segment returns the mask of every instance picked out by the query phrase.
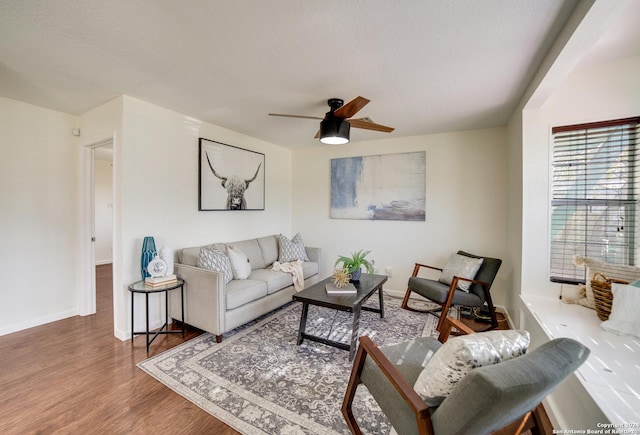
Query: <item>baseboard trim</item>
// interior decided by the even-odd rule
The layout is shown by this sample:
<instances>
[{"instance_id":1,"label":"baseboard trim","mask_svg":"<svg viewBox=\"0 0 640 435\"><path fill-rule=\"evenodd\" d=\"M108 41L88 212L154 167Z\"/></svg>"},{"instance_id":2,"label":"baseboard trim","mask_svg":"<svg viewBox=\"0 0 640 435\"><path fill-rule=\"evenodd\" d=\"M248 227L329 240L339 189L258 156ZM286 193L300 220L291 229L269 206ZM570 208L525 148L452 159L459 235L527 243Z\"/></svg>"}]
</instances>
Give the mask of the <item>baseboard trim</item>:
<instances>
[{"instance_id":1,"label":"baseboard trim","mask_svg":"<svg viewBox=\"0 0 640 435\"><path fill-rule=\"evenodd\" d=\"M111 264L113 263L113 260L99 260L95 261L95 266L97 266Z\"/></svg>"},{"instance_id":2,"label":"baseboard trim","mask_svg":"<svg viewBox=\"0 0 640 435\"><path fill-rule=\"evenodd\" d=\"M43 316L38 318L30 319L26 321L6 326L7 327L0 328L0 336L7 335L16 332L24 330L71 317L79 315L78 309L68 310Z\"/></svg>"}]
</instances>

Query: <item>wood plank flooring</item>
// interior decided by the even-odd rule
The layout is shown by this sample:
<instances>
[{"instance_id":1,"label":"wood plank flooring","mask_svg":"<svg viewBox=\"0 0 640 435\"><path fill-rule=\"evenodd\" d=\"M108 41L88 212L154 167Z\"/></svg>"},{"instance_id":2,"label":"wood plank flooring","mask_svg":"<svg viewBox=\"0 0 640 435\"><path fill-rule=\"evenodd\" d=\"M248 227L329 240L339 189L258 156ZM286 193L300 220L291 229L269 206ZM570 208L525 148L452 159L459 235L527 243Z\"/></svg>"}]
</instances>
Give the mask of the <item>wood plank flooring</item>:
<instances>
[{"instance_id":1,"label":"wood plank flooring","mask_svg":"<svg viewBox=\"0 0 640 435\"><path fill-rule=\"evenodd\" d=\"M0 337L0 434L92 434L115 433L138 434L239 434L237 432L138 369L135 364L147 358L144 335L123 343L113 336L113 322L111 265L97 266L97 314L83 317L78 316ZM149 357L199 335L201 331L190 329L183 340L179 334L159 336L151 345ZM472 327L483 326L464 319ZM500 328L509 327L501 322Z\"/></svg>"},{"instance_id":2,"label":"wood plank flooring","mask_svg":"<svg viewBox=\"0 0 640 435\"><path fill-rule=\"evenodd\" d=\"M210 433L225 435L238 433L152 378L136 367L137 363L147 358L144 336L136 337L132 345L131 341L122 342L113 336L113 315L111 291L111 265L97 266L97 314L83 317L78 316L0 337L0 434L60 433L73 434L121 433L134 434L163 433L196 434ZM152 343L149 356L157 354L202 333L196 330L189 330L184 340L180 334L161 335Z\"/></svg>"}]
</instances>

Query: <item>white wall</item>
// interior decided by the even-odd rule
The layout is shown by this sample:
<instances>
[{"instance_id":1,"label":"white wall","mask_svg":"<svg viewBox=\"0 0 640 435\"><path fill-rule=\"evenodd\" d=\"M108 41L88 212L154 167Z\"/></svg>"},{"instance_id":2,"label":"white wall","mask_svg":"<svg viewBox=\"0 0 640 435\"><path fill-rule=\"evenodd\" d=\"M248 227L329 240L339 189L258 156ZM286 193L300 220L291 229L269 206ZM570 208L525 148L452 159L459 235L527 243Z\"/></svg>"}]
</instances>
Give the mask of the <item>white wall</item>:
<instances>
[{"instance_id":1,"label":"white wall","mask_svg":"<svg viewBox=\"0 0 640 435\"><path fill-rule=\"evenodd\" d=\"M95 195L94 200L95 222L95 264L99 265L112 263L113 259L113 189L112 160L96 159L94 168L95 174Z\"/></svg>"},{"instance_id":2,"label":"white wall","mask_svg":"<svg viewBox=\"0 0 640 435\"><path fill-rule=\"evenodd\" d=\"M78 311L78 270L80 259L77 230L80 222L78 202L79 196L77 138L72 135L72 129L78 127L78 117L0 97L0 142L2 149L0 169L0 274L2 281L0 288L0 335L75 315Z\"/></svg>"},{"instance_id":3,"label":"white wall","mask_svg":"<svg viewBox=\"0 0 640 435\"><path fill-rule=\"evenodd\" d=\"M615 119L640 115L640 56L579 69L571 74L553 94L542 108L534 110L525 110L523 116L523 198L523 243L522 294L531 293L557 297L560 293L560 285L549 282L548 250L549 174L549 161L551 141L550 131L553 126Z\"/></svg>"},{"instance_id":4,"label":"white wall","mask_svg":"<svg viewBox=\"0 0 640 435\"><path fill-rule=\"evenodd\" d=\"M511 267L505 281L508 287L505 297L505 307L512 321L517 323L519 315L519 296L521 292L522 250L523 217L522 206L523 202L522 181L523 166L522 143L522 111L520 106L512 116L507 127L508 135L508 179L507 183L508 195L508 221L507 226L508 258L510 259Z\"/></svg>"},{"instance_id":5,"label":"white wall","mask_svg":"<svg viewBox=\"0 0 640 435\"><path fill-rule=\"evenodd\" d=\"M125 96L117 98L77 117L6 99L0 97L0 142L4 151L0 166L1 186L0 232L3 246L0 262L4 279L0 319L0 335L78 314L88 287L83 261L87 256L85 234L80 229L87 217L82 202L89 190L82 168L86 146L113 138L114 158L114 283L115 336L128 339L130 328L130 304L128 284L140 279L139 262L142 238L147 235L155 236L158 249L165 244L177 248L221 241L229 241L277 233L291 234L291 151L281 147L190 118L184 115ZM264 211L220 212L198 212L198 140L199 136L266 154L266 194ZM144 316L143 304L136 304L136 329L142 328ZM152 309L152 325L160 320L159 302ZM81 127L80 140L71 134L72 129Z\"/></svg>"},{"instance_id":6,"label":"white wall","mask_svg":"<svg viewBox=\"0 0 640 435\"><path fill-rule=\"evenodd\" d=\"M141 279L139 265L142 240L146 236L154 236L157 249L167 244L175 249L212 243L238 240L282 232L288 234L291 229L291 151L287 149L236 133L130 97L123 97L122 157L119 161L121 165L122 279L114 297L117 309L116 320L116 336L128 337L130 324L128 283ZM265 154L266 191L264 211L198 211L198 137L205 138ZM141 299L136 305L136 329L142 328L144 317ZM155 303L153 317L160 318L159 305Z\"/></svg>"},{"instance_id":7,"label":"white wall","mask_svg":"<svg viewBox=\"0 0 640 435\"><path fill-rule=\"evenodd\" d=\"M372 250L371 256L383 274L386 267L391 267L394 273L385 288L403 293L416 261L443 267L449 255L461 249L480 254L502 258L504 262L492 291L496 304L504 304L506 291L505 279L512 267L507 257L506 219L507 183L507 145L506 128L497 128L413 137L396 137L364 143L351 143L345 146L321 146L293 151L293 233L301 232L307 244L322 247L322 276L330 276L336 257L361 249ZM347 220L330 218L330 159L336 158L407 152L426 150L426 222Z\"/></svg>"}]
</instances>

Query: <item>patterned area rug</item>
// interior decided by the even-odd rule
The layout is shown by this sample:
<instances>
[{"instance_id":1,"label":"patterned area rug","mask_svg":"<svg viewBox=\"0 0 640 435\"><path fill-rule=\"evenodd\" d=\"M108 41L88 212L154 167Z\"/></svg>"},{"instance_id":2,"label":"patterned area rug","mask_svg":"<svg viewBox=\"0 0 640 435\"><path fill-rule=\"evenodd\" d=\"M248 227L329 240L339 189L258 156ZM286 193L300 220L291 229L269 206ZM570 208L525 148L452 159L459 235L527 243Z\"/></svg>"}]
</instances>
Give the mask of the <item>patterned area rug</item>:
<instances>
[{"instance_id":1,"label":"patterned area rug","mask_svg":"<svg viewBox=\"0 0 640 435\"><path fill-rule=\"evenodd\" d=\"M216 343L214 336L207 333L138 364L139 368L203 409L243 434L349 434L340 410L352 365L347 351L306 340L298 347L296 343L301 311L301 303L292 303L226 335L222 343ZM381 319L377 313L362 311L360 322L360 335L369 335L377 345L392 344L423 335L435 335L436 317L400 309L401 300L385 296L385 318ZM306 332L348 343L350 338L351 314L310 305ZM354 415L367 417L359 422L365 433L387 434L392 427L364 386L359 387L354 404ZM366 304L377 305L377 298L373 297Z\"/></svg>"}]
</instances>

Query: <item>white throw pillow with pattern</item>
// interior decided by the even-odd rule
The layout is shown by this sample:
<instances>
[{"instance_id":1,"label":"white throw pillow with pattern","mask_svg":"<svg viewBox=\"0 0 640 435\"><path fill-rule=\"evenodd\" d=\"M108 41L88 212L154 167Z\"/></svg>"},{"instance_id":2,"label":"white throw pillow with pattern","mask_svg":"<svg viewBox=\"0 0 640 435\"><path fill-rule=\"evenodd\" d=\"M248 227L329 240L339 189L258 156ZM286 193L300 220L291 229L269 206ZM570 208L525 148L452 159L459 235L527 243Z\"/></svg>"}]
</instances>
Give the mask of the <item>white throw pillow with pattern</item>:
<instances>
[{"instance_id":1,"label":"white throw pillow with pattern","mask_svg":"<svg viewBox=\"0 0 640 435\"><path fill-rule=\"evenodd\" d=\"M451 392L462 378L474 368L495 364L511 359L526 353L530 341L529 332L522 330L498 330L459 336L451 338L439 348L426 364L414 385L415 390L429 406L438 406Z\"/></svg>"},{"instance_id":2,"label":"white throw pillow with pattern","mask_svg":"<svg viewBox=\"0 0 640 435\"><path fill-rule=\"evenodd\" d=\"M223 251L218 248L211 246L201 248L197 262L197 267L219 272L223 274L224 283L226 284L233 279L233 275L229 258Z\"/></svg>"},{"instance_id":3,"label":"white throw pillow with pattern","mask_svg":"<svg viewBox=\"0 0 640 435\"><path fill-rule=\"evenodd\" d=\"M280 234L280 245L279 262L289 262L298 260L305 261L310 261L306 253L304 242L300 233L297 233L292 240L290 240L282 234Z\"/></svg>"}]
</instances>

